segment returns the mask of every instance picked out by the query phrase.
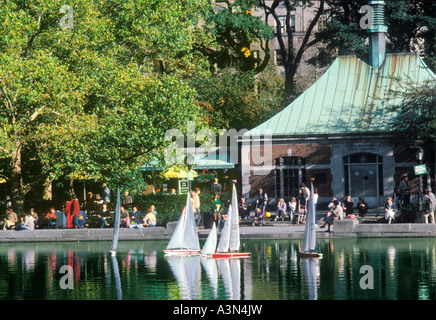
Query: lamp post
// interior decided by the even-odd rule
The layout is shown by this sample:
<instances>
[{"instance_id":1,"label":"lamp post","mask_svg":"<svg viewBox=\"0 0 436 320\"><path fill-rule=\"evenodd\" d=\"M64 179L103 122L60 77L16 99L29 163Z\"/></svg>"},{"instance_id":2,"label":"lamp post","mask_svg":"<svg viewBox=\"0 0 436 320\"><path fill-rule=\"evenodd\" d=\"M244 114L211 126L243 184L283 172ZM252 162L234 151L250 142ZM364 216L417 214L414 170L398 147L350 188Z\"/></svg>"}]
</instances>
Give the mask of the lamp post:
<instances>
[{"instance_id":1,"label":"lamp post","mask_svg":"<svg viewBox=\"0 0 436 320\"><path fill-rule=\"evenodd\" d=\"M420 213L422 209L422 177L421 173L418 177L419 180L417 181L419 182L418 189L418 209ZM418 160L420 165L422 164L423 156L424 156L424 152L423 148L419 148L419 149L416 153L416 157Z\"/></svg>"}]
</instances>

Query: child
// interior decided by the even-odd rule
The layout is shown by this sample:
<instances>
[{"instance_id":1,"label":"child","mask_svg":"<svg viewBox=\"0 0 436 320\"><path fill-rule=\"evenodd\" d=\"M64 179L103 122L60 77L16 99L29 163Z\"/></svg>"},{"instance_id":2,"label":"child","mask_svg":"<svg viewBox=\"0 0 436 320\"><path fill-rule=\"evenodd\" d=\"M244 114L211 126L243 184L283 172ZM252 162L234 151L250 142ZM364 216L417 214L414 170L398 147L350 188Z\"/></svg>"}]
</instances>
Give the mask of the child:
<instances>
[{"instance_id":1,"label":"child","mask_svg":"<svg viewBox=\"0 0 436 320\"><path fill-rule=\"evenodd\" d=\"M284 221L284 218L286 210L286 204L283 198L280 198L279 202L278 203L277 208L278 212L275 218L275 222L276 221L281 218L282 221Z\"/></svg>"},{"instance_id":2,"label":"child","mask_svg":"<svg viewBox=\"0 0 436 320\"><path fill-rule=\"evenodd\" d=\"M294 220L294 215L296 211L297 205L296 198L294 197L292 197L290 203L289 201L290 215L290 221L293 222Z\"/></svg>"},{"instance_id":3,"label":"child","mask_svg":"<svg viewBox=\"0 0 436 320\"><path fill-rule=\"evenodd\" d=\"M300 205L299 208L297 224L301 224L302 223L306 212L306 208L305 205Z\"/></svg>"}]
</instances>

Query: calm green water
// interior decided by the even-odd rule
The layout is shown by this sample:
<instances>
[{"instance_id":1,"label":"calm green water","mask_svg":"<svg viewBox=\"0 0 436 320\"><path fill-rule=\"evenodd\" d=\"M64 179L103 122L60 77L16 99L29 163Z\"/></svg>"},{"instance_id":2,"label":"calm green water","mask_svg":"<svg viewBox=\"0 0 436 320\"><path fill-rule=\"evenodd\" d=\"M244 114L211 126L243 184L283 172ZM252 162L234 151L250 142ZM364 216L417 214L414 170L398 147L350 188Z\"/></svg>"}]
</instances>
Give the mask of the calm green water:
<instances>
[{"instance_id":1,"label":"calm green water","mask_svg":"<svg viewBox=\"0 0 436 320\"><path fill-rule=\"evenodd\" d=\"M159 241L129 242L120 242L116 258L112 258L107 252L110 248L111 242L0 244L0 299L81 299L94 300L134 299L155 300L196 299L206 300L219 299L262 300L315 299L324 300L337 299L341 300L356 299L407 300L436 299L436 242L434 238L424 239L344 239L320 240L319 245L324 257L318 261L299 258L297 254L298 241L282 240L248 240L242 242L243 250L252 252L251 258L230 260L203 260L198 257L172 258L163 255L162 251L168 243ZM73 267L65 272L60 270L65 264Z\"/></svg>"}]
</instances>

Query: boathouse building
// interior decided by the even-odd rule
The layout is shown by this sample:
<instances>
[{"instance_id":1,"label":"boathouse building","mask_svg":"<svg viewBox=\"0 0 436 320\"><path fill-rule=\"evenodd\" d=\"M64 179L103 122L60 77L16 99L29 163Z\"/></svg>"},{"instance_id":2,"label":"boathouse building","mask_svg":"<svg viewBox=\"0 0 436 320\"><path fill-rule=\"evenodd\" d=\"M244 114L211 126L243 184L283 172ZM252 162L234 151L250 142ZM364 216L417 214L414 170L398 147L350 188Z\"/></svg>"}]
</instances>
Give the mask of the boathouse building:
<instances>
[{"instance_id":1,"label":"boathouse building","mask_svg":"<svg viewBox=\"0 0 436 320\"><path fill-rule=\"evenodd\" d=\"M356 204L360 196L371 206L380 206L384 204L387 196L391 196L403 175L407 173L416 193L417 185L413 167L418 164L415 145L402 133L395 130L390 124L396 115L391 107L401 102L398 93L404 90L403 83L407 79L417 85L426 81L436 81L436 76L416 53L385 53L387 28L383 24L383 19L378 21L370 30L369 61L364 61L356 56L339 56L321 78L283 110L268 120L244 134L239 140L241 156L249 160L241 162L242 193L245 197L254 198L259 188L263 188L271 199L277 200L283 196L287 201L293 196L298 195L299 184L303 182L307 184L313 177L319 196L319 203L326 203L336 196L341 200L349 193ZM429 171L434 173L434 152L426 158ZM270 159L260 164L253 160L253 153L260 153L264 159ZM259 136L261 140L253 145L254 138ZM260 152L253 149L259 148Z\"/></svg>"}]
</instances>

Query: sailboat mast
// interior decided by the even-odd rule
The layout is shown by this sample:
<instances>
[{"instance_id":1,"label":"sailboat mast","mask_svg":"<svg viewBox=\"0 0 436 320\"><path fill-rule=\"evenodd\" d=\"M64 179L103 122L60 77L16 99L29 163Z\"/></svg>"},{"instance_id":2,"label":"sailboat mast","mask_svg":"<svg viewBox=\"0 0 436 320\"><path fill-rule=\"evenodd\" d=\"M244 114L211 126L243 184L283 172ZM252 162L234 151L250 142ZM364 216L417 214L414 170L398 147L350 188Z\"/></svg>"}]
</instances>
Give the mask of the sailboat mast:
<instances>
[{"instance_id":1,"label":"sailboat mast","mask_svg":"<svg viewBox=\"0 0 436 320\"><path fill-rule=\"evenodd\" d=\"M109 251L113 254L115 253L117 249L119 233L120 221L120 191L118 186L117 196L117 200L115 213L114 224L114 230L112 242L112 249Z\"/></svg>"}]
</instances>

